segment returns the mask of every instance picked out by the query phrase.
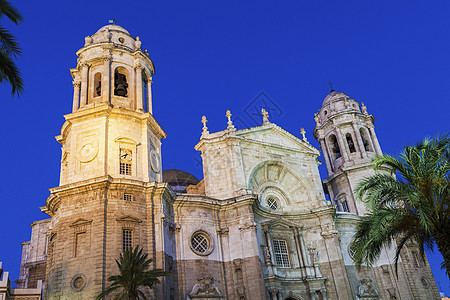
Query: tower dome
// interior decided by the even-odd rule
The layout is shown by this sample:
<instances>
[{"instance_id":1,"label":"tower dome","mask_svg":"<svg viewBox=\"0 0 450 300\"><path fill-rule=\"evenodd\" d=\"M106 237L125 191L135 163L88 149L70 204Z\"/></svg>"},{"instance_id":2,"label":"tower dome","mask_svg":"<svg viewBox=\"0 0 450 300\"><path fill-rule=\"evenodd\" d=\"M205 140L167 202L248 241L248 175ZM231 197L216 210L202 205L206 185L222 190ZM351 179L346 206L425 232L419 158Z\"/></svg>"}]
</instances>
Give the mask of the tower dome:
<instances>
[{"instance_id":1,"label":"tower dome","mask_svg":"<svg viewBox=\"0 0 450 300\"><path fill-rule=\"evenodd\" d=\"M125 33L130 35L130 33L124 28L123 27L116 24L109 24L100 28L96 33L102 32L105 31L116 31Z\"/></svg>"},{"instance_id":2,"label":"tower dome","mask_svg":"<svg viewBox=\"0 0 450 300\"><path fill-rule=\"evenodd\" d=\"M333 90L326 96L322 104L322 106L329 104L331 102L337 101L338 100L342 98L344 98L344 99L349 97L348 95L344 93L339 91L335 91Z\"/></svg>"}]
</instances>

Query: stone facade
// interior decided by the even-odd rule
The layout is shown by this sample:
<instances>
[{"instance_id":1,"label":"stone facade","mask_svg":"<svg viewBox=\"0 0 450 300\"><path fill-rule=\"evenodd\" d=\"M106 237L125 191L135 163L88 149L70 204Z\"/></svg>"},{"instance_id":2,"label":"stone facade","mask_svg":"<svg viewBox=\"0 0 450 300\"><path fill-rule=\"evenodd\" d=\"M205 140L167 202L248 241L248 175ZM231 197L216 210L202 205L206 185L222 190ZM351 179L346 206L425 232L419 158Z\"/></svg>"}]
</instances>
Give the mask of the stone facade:
<instances>
[{"instance_id":1,"label":"stone facade","mask_svg":"<svg viewBox=\"0 0 450 300\"><path fill-rule=\"evenodd\" d=\"M233 125L231 112L227 110L228 127L222 131L209 134L206 117L202 118L203 132L195 149L201 152L204 178L195 185L180 184L176 187L163 182L161 163L161 140L167 136L154 117L152 110L151 86L154 67L146 51L142 51L140 38L134 38L122 27L112 24L85 38L85 46L77 52L78 58L77 66L70 71L74 79L73 110L68 116L57 139L62 146L60 186L53 188L42 210L52 218L32 223L32 241L24 243L21 273L19 283L22 288L35 288L39 279L45 282L45 299L92 299L108 285L107 278L118 271L114 261L125 248L140 245L153 261L152 267L170 271L172 275L161 279L162 284L144 292L152 299L321 299L438 299L439 295L428 264L417 260L417 245L408 245L401 258L398 278L393 271L393 249L386 249L373 267L358 272L354 267L348 249L357 221L365 212L363 205L353 198L353 190L361 178L372 173L370 160L381 151L373 126L374 118L367 113L367 108L341 92L330 92L316 116L315 138L320 142L329 176L323 181L319 176L320 151L309 144L302 129L303 138L299 138L270 122L267 111L262 110L262 124L256 127L238 130ZM178 175L171 170L171 178L191 178L187 173Z\"/></svg>"}]
</instances>

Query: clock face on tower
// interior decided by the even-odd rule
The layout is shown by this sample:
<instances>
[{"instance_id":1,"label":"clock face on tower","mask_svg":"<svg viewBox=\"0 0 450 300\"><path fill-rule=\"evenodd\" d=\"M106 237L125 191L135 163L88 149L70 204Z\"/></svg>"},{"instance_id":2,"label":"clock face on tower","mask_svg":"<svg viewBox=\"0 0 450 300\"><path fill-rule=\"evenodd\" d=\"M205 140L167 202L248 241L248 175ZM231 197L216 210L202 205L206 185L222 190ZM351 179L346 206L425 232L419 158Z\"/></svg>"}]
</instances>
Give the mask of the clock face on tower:
<instances>
[{"instance_id":1,"label":"clock face on tower","mask_svg":"<svg viewBox=\"0 0 450 300\"><path fill-rule=\"evenodd\" d=\"M93 160L97 156L98 152L98 143L94 140L88 142L83 144L79 149L77 154L79 154L77 156L80 162L86 163Z\"/></svg>"},{"instance_id":2,"label":"clock face on tower","mask_svg":"<svg viewBox=\"0 0 450 300\"><path fill-rule=\"evenodd\" d=\"M155 150L151 150L150 154L151 160L151 164L152 170L156 173L158 173L160 170L160 158L158 154Z\"/></svg>"},{"instance_id":3,"label":"clock face on tower","mask_svg":"<svg viewBox=\"0 0 450 300\"><path fill-rule=\"evenodd\" d=\"M121 149L120 158L122 162L131 162L132 160L132 151L130 150L125 149Z\"/></svg>"}]
</instances>

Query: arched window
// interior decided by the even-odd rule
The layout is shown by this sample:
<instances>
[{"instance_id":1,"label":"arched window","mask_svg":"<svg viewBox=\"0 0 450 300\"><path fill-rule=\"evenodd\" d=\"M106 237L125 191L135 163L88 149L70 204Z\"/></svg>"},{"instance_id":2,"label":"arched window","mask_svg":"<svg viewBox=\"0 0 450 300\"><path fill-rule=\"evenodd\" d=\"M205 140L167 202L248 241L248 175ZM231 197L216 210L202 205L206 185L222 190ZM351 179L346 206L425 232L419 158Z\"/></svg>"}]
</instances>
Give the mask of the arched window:
<instances>
[{"instance_id":1,"label":"arched window","mask_svg":"<svg viewBox=\"0 0 450 300\"><path fill-rule=\"evenodd\" d=\"M332 146L332 153L334 154L334 158L336 159L340 157L341 157L341 153L340 148L339 146L335 135L331 135L329 139L330 142Z\"/></svg>"},{"instance_id":2,"label":"arched window","mask_svg":"<svg viewBox=\"0 0 450 300\"><path fill-rule=\"evenodd\" d=\"M94 76L94 97L98 97L101 96L101 73L96 73Z\"/></svg>"},{"instance_id":3,"label":"arched window","mask_svg":"<svg viewBox=\"0 0 450 300\"><path fill-rule=\"evenodd\" d=\"M350 133L347 133L346 136L347 143L350 151L350 153L352 153L356 152L355 146L351 135Z\"/></svg>"},{"instance_id":4,"label":"arched window","mask_svg":"<svg viewBox=\"0 0 450 300\"><path fill-rule=\"evenodd\" d=\"M362 139L365 151L372 152L372 150L370 148L370 144L364 132L363 128L360 128L360 132L361 138Z\"/></svg>"},{"instance_id":5,"label":"arched window","mask_svg":"<svg viewBox=\"0 0 450 300\"><path fill-rule=\"evenodd\" d=\"M119 67L115 69L114 78L114 95L123 97L127 97L128 95L128 84L127 82L128 72L125 68L121 67Z\"/></svg>"}]
</instances>

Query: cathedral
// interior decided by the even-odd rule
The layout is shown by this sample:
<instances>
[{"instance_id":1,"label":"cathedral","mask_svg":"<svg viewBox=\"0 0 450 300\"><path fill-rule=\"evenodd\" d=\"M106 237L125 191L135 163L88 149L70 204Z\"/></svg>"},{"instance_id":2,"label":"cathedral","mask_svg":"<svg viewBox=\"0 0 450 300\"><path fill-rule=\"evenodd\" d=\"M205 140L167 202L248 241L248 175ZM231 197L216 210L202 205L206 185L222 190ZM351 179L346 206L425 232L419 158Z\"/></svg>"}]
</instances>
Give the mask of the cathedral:
<instances>
[{"instance_id":1,"label":"cathedral","mask_svg":"<svg viewBox=\"0 0 450 300\"><path fill-rule=\"evenodd\" d=\"M298 137L271 122L268 112L262 109L260 126L235 129L230 111L226 112L228 127L222 131L209 133L206 116L201 120L203 127L200 140L194 148L202 154L203 178L199 180L187 172L172 169L163 171L161 160L161 140L167 136L152 111L152 78L156 71L147 51L142 51L140 39L116 24L108 24L86 38L84 46L76 53L78 57L76 67L70 70L74 87L72 112L66 115L60 134L56 138L61 145L60 185L50 189L50 195L41 208L50 218L33 222L30 241L24 242L19 280L16 289L4 289L6 272L0 282L0 299L92 299L109 285L107 278L119 272L115 260L125 248L141 246L152 260L152 268L160 268L172 273L152 289L143 290L149 299L323 300L372 299L441 299L428 263L420 259L417 244L407 244L401 254L397 277L394 265L395 247L385 248L375 264L358 271L353 264L349 247L357 222L366 212L364 205L354 197L354 190L361 179L372 174L371 160L382 152L374 128L374 119L365 106L341 92L333 91L326 96L314 117L315 123L314 136L320 144L320 150L310 145L302 129L302 137ZM322 153L328 176L323 180L319 174Z\"/></svg>"}]
</instances>

